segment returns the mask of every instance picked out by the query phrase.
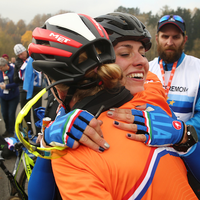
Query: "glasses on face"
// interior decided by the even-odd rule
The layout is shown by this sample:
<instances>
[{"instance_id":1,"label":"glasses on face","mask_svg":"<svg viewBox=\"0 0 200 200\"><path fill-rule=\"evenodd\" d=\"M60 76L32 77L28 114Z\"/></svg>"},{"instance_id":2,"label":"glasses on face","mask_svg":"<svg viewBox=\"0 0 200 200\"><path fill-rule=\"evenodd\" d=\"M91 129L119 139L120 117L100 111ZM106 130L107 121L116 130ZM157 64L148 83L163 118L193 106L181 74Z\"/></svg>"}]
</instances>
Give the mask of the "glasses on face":
<instances>
[{"instance_id":1,"label":"glasses on face","mask_svg":"<svg viewBox=\"0 0 200 200\"><path fill-rule=\"evenodd\" d=\"M184 21L180 16L176 15L171 16L173 15L166 15L164 16L160 19L158 23L163 23L161 22L167 21L171 18L172 18L177 21L184 24L186 23Z\"/></svg>"}]
</instances>

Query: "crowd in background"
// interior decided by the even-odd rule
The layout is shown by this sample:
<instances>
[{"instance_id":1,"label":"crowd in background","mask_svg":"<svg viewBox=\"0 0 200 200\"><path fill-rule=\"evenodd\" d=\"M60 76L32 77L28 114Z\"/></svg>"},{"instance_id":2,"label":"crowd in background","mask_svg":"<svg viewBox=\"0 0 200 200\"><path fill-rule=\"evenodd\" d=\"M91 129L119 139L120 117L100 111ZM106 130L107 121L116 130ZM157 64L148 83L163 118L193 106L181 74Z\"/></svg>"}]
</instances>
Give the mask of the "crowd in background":
<instances>
[{"instance_id":1,"label":"crowd in background","mask_svg":"<svg viewBox=\"0 0 200 200\"><path fill-rule=\"evenodd\" d=\"M16 116L16 112L18 104L20 105L20 108L23 108L26 103L42 89L44 81L43 82L43 77L41 73L35 71L32 67L32 59L29 55L27 49L21 44L16 44L13 49L16 57L9 58L8 54L3 54L0 58L0 94L1 112L2 116L5 126L5 132L0 135L6 137L13 137L15 132L14 128ZM35 122L39 120L35 114L34 109L40 107L42 104L42 99L34 105L32 109L27 115L25 119L28 125L31 134L36 130L35 135L41 130L35 126ZM33 119L31 119L31 112L33 113Z\"/></svg>"}]
</instances>

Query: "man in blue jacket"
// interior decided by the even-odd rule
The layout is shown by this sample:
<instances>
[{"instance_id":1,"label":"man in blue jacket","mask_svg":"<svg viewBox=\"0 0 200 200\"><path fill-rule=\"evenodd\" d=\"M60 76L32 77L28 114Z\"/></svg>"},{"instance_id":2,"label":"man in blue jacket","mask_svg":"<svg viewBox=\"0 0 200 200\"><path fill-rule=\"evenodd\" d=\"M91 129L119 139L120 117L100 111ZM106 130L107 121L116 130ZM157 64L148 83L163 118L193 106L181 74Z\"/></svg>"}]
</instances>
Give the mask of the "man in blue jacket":
<instances>
[{"instance_id":1,"label":"man in blue jacket","mask_svg":"<svg viewBox=\"0 0 200 200\"><path fill-rule=\"evenodd\" d=\"M8 64L7 60L1 57L0 60L0 92L1 110L2 114L5 124L6 131L5 132L3 135L5 137L10 137L14 135L14 131L15 119L16 109L19 102L19 91L18 84L16 84L13 80L14 72L14 68Z\"/></svg>"}]
</instances>

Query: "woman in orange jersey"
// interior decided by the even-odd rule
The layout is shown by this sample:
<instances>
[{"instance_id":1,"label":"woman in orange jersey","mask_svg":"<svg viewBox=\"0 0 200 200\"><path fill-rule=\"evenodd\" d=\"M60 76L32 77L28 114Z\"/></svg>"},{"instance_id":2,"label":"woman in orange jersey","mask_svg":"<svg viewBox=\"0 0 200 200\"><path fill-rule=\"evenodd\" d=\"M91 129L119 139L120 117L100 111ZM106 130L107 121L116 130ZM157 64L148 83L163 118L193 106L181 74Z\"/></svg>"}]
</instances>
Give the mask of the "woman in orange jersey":
<instances>
[{"instance_id":1,"label":"woman in orange jersey","mask_svg":"<svg viewBox=\"0 0 200 200\"><path fill-rule=\"evenodd\" d=\"M29 46L29 51L34 60L33 67L41 70L56 81L63 79L68 79L68 88L64 90L62 86L57 86L57 90L60 98L65 109L76 109L62 116L63 108L60 111L57 120L49 127L45 131L45 139L48 144L53 145L65 145L71 147L80 141L85 130L89 131L88 126L95 121L94 116L85 111L79 109L85 109L94 114L99 110L100 105L104 104L106 110L112 107L132 108L137 105L140 101L155 105L159 102L165 111L170 112L165 104L165 97L159 96L155 97L156 87L150 92L142 92L148 71L148 64L147 59L143 56L145 52L149 48L148 44L150 39L146 41L137 41L129 39L129 44L120 43L130 50L128 56L126 52L120 55L124 56L136 61L137 72L133 69L129 71L129 67L133 67L128 65L126 77L132 79L137 79L137 87L131 89L131 93L135 94L133 100L129 92L122 87L119 87L119 80L121 76L116 66L113 68L106 67L103 71L105 73L102 77L99 73L102 71L101 63L113 63L113 55L111 46L106 39L106 34L102 28L90 17L73 13L56 16L48 20L42 30L38 30L33 36L35 40L33 44ZM69 149L68 154L58 159L52 161L55 178L61 193L62 199L158 199L197 199L187 181L186 169L182 160L178 156L173 148L157 148L149 147L142 143L128 140L124 137L125 131L117 129L113 126L113 121L103 112L99 118L103 121L102 130L105 138L110 145L110 149L107 143L97 148L98 153L84 146L80 146L76 151ZM184 134L184 124L180 122L181 127L177 133L178 138L175 138L174 143L180 143ZM74 55L81 55L86 51L86 56L80 63L80 59L75 59ZM85 73L92 69L92 76L86 78ZM75 95L74 92L78 93L84 89L85 91L80 95ZM94 90L100 91L92 96L90 96ZM94 47L99 47L100 53L96 51ZM148 33L143 25L142 28L148 36ZM113 87L117 85L118 89L113 91ZM152 82L148 77L148 85ZM82 98L85 94L84 100L76 101ZM76 20L77 26L72 26ZM89 25L89 29L83 28ZM106 87L108 90L101 90ZM161 98L158 102L157 97ZM106 152L103 150L109 148ZM60 39L56 40L59 35ZM96 77L94 72L98 74Z\"/></svg>"},{"instance_id":2,"label":"woman in orange jersey","mask_svg":"<svg viewBox=\"0 0 200 200\"><path fill-rule=\"evenodd\" d=\"M126 49L123 43L123 50L121 46L118 42L127 40L132 39L137 41L140 40L147 41L146 37L140 38L136 36L141 36L143 32L138 33L137 31L140 23L135 23L133 16L120 13L114 13L106 15L95 18L106 30L109 34L115 50L116 56L116 63L120 65L123 71L129 68L126 66L132 66L130 61L129 56L124 54L126 51L132 53ZM144 113L132 110L130 110L112 109L113 110L108 112L108 116L118 121L114 121L114 127L121 128L129 133L125 134L129 139L133 139L139 141L144 142L148 145L160 146L165 145L163 146L175 144L172 141L169 144L169 140L165 139L165 137L171 138L170 133L164 135L167 136L163 137L164 134L160 134L160 129L164 132L165 126L160 127L159 131L150 132L138 130L138 124L134 120L134 116L137 112L137 115L144 115ZM187 133L183 139L182 144L178 147L175 145L174 148L179 151L179 154L184 161L189 171L189 181L195 192L199 196L199 189L200 185L198 181L200 182L200 172L198 169L200 165L200 159L198 159L200 151L200 146L197 142L197 135L194 127L190 125L186 127ZM151 93L155 95L155 99L152 99L154 103L159 106L161 102L159 97L156 97L155 93L159 93L161 90L158 83L155 83L156 79L154 77L150 78L148 72L147 79L147 84L145 84L145 92L151 91L153 88L158 89ZM126 83L126 87L128 88L136 86L136 79L132 78L128 87ZM127 121L129 124L120 123L119 120ZM141 105L140 99L137 105ZM137 66L136 65L133 60L133 66ZM150 93L146 99L148 99L151 95ZM131 132L138 133L136 134L131 134ZM162 118L158 120L162 121ZM163 121L167 121L165 118ZM165 133L168 133L167 129ZM162 108L166 111L168 110ZM132 34L132 36L129 35ZM139 109L139 107L136 108Z\"/></svg>"}]
</instances>

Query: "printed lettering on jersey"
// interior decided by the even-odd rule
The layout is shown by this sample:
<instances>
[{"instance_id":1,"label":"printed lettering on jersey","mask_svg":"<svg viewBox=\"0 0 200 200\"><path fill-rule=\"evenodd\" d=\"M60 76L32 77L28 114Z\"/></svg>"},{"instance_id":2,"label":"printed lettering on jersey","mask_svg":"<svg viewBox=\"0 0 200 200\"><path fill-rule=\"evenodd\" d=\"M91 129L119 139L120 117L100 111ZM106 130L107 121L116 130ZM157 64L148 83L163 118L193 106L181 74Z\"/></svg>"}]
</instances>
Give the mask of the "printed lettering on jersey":
<instances>
[{"instance_id":1,"label":"printed lettering on jersey","mask_svg":"<svg viewBox=\"0 0 200 200\"><path fill-rule=\"evenodd\" d=\"M170 91L175 92L186 92L190 89L189 88L180 86L171 86L170 89Z\"/></svg>"},{"instance_id":2,"label":"printed lettering on jersey","mask_svg":"<svg viewBox=\"0 0 200 200\"><path fill-rule=\"evenodd\" d=\"M157 139L170 139L172 135L172 133L167 131L167 128L173 127L172 126L171 122L168 122L167 118L168 120L170 117L168 115L160 113L153 113L149 112L149 113L151 117L151 123L153 124L152 128L154 132L154 138ZM164 128L165 126L165 130Z\"/></svg>"},{"instance_id":3,"label":"printed lettering on jersey","mask_svg":"<svg viewBox=\"0 0 200 200\"><path fill-rule=\"evenodd\" d=\"M171 92L188 92L189 88L180 86L171 86L170 89ZM168 86L164 86L163 84L163 88L166 89L167 87Z\"/></svg>"}]
</instances>

